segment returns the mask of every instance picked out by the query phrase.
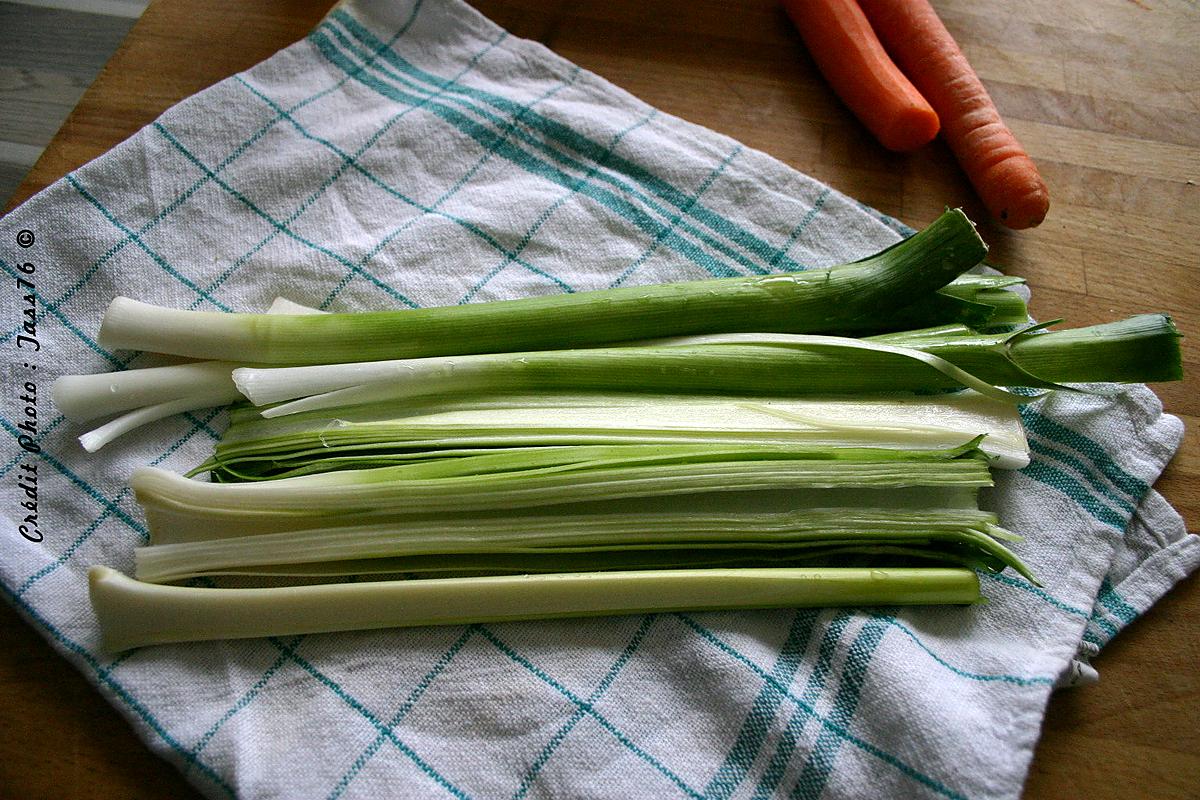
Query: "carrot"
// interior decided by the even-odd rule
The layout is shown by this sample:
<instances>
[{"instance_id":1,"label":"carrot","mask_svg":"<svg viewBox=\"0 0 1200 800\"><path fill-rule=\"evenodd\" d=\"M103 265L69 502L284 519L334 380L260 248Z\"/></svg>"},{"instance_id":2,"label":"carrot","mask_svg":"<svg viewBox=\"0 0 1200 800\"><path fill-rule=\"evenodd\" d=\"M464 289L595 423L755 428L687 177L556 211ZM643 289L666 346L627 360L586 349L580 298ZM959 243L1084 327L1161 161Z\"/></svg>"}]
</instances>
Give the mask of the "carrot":
<instances>
[{"instance_id":1,"label":"carrot","mask_svg":"<svg viewBox=\"0 0 1200 800\"><path fill-rule=\"evenodd\" d=\"M1049 207L1048 190L1035 165L1003 121L984 86L927 0L858 0L861 7L886 49L940 116L944 138L990 213L1010 228L1021 229L1036 226L1044 219Z\"/></svg>"},{"instance_id":2,"label":"carrot","mask_svg":"<svg viewBox=\"0 0 1200 800\"><path fill-rule=\"evenodd\" d=\"M899 152L915 149L931 141L938 133L939 118L930 105L891 60L855 0L783 0L783 5L799 32L818 67L838 96L885 147Z\"/></svg>"}]
</instances>

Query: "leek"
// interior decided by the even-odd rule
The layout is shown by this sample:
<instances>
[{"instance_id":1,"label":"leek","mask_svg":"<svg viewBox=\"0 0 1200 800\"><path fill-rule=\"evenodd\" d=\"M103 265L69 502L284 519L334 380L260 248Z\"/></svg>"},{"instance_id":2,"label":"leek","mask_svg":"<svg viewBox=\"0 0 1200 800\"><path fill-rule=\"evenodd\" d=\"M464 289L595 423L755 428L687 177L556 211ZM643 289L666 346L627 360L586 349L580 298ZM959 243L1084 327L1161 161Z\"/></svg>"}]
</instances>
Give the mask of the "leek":
<instances>
[{"instance_id":1,"label":"leek","mask_svg":"<svg viewBox=\"0 0 1200 800\"><path fill-rule=\"evenodd\" d=\"M406 580L240 589L163 586L133 580L110 568L93 567L89 574L90 600L100 623L106 649L115 652L152 644L407 626L488 622L652 612L843 605L968 604L979 601L977 576L969 570L946 568L903 569L825 568L658 570Z\"/></svg>"},{"instance_id":2,"label":"leek","mask_svg":"<svg viewBox=\"0 0 1200 800\"><path fill-rule=\"evenodd\" d=\"M665 341L655 345L460 356L321 366L236 369L232 376L241 392L258 405L296 397L303 398L263 412L265 417L386 400L398 397L450 391L602 391L739 393L784 396L815 395L858 395L936 390L942 388L969 388L993 398L1021 402L1029 399L1003 391L955 366L947 360L915 348L842 337L783 334L736 334Z\"/></svg>"},{"instance_id":3,"label":"leek","mask_svg":"<svg viewBox=\"0 0 1200 800\"><path fill-rule=\"evenodd\" d=\"M159 582L253 567L422 556L503 555L523 554L545 559L567 554L588 554L593 569L629 565L623 558L639 550L668 562L702 559L704 552L739 553L742 559L766 562L783 554L881 546L905 546L910 553L925 554L930 546L951 546L1002 569L1006 565L1033 579L1022 563L999 540L1013 537L998 527L995 515L976 509L973 492L966 490L855 490L727 493L589 503L508 514L399 515L384 522L376 515L364 515L360 524L353 524L354 514L334 520L332 527L237 536L210 536L141 547L135 552L138 579ZM528 567L521 561L509 566Z\"/></svg>"},{"instance_id":4,"label":"leek","mask_svg":"<svg viewBox=\"0 0 1200 800\"><path fill-rule=\"evenodd\" d=\"M235 369L232 378L244 395L257 405L291 401L262 412L268 417L439 392L468 391L556 391L721 392L783 396L816 395L857 395L902 392L926 392L965 387L999 398L1027 402L992 385L1064 389L1061 382L1177 380L1180 360L1178 331L1166 315L1141 315L1127 320L1080 329L1048 332L1039 325L1004 334L980 334L958 325L875 336L867 339L789 334L740 333L660 339L622 347L474 355L313 366Z\"/></svg>"},{"instance_id":5,"label":"leek","mask_svg":"<svg viewBox=\"0 0 1200 800\"><path fill-rule=\"evenodd\" d=\"M715 279L654 286L642 286L458 306L350 314L265 315L169 310L118 297L103 318L99 339L104 347L145 350L203 359L236 359L253 364L315 364L553 348L573 348L647 337L735 331L830 332L895 311L944 286L982 260L987 250L972 224L960 210L947 211L924 230L870 257L828 269L777 275Z\"/></svg>"},{"instance_id":6,"label":"leek","mask_svg":"<svg viewBox=\"0 0 1200 800\"><path fill-rule=\"evenodd\" d=\"M85 422L101 417L200 395L207 397L218 394L228 397L225 404L241 398L231 379L232 370L245 364L230 362L207 361L160 367L145 368L93 375L70 375L60 377L53 386L53 398L60 411L73 422ZM940 298L980 306L989 310L968 314L931 312L918 314L913 305L906 309L906 324L898 324L899 318L894 316L872 327L895 331L928 325L957 322L977 327L990 321L999 325L1025 324L1025 305L1020 296L1005 289L1022 279L1003 276L964 274L935 294ZM328 313L279 297L272 302L266 314L314 315Z\"/></svg>"},{"instance_id":7,"label":"leek","mask_svg":"<svg viewBox=\"0 0 1200 800\"><path fill-rule=\"evenodd\" d=\"M251 565L242 567L228 565L198 570L194 564L170 580L232 576L264 580L270 578L330 578L350 576L371 576L412 579L414 575L453 577L487 575L664 569L755 568L815 565L826 567L911 567L932 562L938 567L959 566L982 572L999 573L1006 563L973 548L956 547L953 543L925 541L910 542L873 539L860 541L826 542L814 546L757 548L708 546L699 548L631 549L600 551L566 552L552 549L516 553L442 554ZM137 578L150 584L168 581Z\"/></svg>"},{"instance_id":8,"label":"leek","mask_svg":"<svg viewBox=\"0 0 1200 800\"><path fill-rule=\"evenodd\" d=\"M265 416L444 392L487 391L633 390L653 393L697 391L771 395L873 393L903 391L929 392L964 385L999 398L1020 399L996 389L992 384L1063 389L1062 382L1177 380L1182 375L1178 332L1168 315L1150 314L1075 330L1047 331L1040 324L1004 334L980 334L958 325L879 335L864 340L784 334L726 334L663 339L612 348L466 356L280 368L248 368L228 362L210 362L60 378L53 387L54 401L69 418L80 421L125 411L125 415L80 438L91 452L121 434L162 416L233 402L243 394L259 405L296 400L264 411Z\"/></svg>"},{"instance_id":9,"label":"leek","mask_svg":"<svg viewBox=\"0 0 1200 800\"><path fill-rule=\"evenodd\" d=\"M292 564L360 563L365 559L401 559L431 555L455 557L470 555L522 554L559 564L564 554L590 553L595 569L621 567L621 554L646 549L657 553L649 561L672 561L671 551L686 550L681 562L695 565L707 550L741 551L743 559L767 560L766 550L828 555L870 547L889 547L944 561L949 546L962 559L999 569L1010 566L1032 580L1032 575L998 539L1012 538L992 515L977 508L974 489L990 484L990 474L975 449L981 436L956 448L915 450L862 447L815 448L792 445L667 444L547 446L397 454L400 464L251 483L203 484L159 470L142 469L132 483L149 521L152 545L136 552L138 578L157 581Z\"/></svg>"},{"instance_id":10,"label":"leek","mask_svg":"<svg viewBox=\"0 0 1200 800\"><path fill-rule=\"evenodd\" d=\"M1018 413L1012 405L969 392L947 395L869 399L798 399L655 396L632 394L572 394L475 396L449 399L422 398L266 419L251 407L233 409L230 424L211 459L190 474L211 471L216 481L255 479L376 465L524 447L612 444L802 445L811 447L949 448L984 434L979 447L998 468L1017 469L1028 464L1028 447Z\"/></svg>"},{"instance_id":11,"label":"leek","mask_svg":"<svg viewBox=\"0 0 1200 800\"><path fill-rule=\"evenodd\" d=\"M992 484L986 461L970 446L941 451L909 451L884 448L836 448L820 451L783 445L726 448L697 445L628 445L521 449L518 453L487 454L367 469L339 471L250 483L203 483L157 468L143 467L136 470L130 482L146 513L152 538L210 536L217 530L241 535L301 527L326 527L346 518L501 510L629 498L780 489L867 489L922 486L975 488Z\"/></svg>"},{"instance_id":12,"label":"leek","mask_svg":"<svg viewBox=\"0 0 1200 800\"><path fill-rule=\"evenodd\" d=\"M131 482L150 526L151 545L137 551L138 578L158 581L251 568L426 556L526 554L543 559L590 552L597 570L622 553L648 548L663 558L669 551L686 549L685 564L702 559L704 550L777 551L807 550L828 554L867 547L889 547L941 559L956 547L957 558L1033 576L999 540L1012 538L991 514L978 510L973 490L991 483L988 467L976 449L980 437L954 448L913 450L872 447L815 448L792 445L669 444L548 446L461 451L445 457L413 458L393 466L327 472L248 483L201 483L153 468L138 469Z\"/></svg>"}]
</instances>

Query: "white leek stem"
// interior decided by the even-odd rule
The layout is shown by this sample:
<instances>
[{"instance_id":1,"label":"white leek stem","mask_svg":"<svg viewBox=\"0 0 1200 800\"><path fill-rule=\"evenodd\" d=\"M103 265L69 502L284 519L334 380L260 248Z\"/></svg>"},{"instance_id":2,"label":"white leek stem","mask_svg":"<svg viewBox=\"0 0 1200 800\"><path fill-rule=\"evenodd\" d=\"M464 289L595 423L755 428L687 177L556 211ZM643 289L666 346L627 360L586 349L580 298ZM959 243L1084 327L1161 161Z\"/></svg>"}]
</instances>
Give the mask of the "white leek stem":
<instances>
[{"instance_id":1,"label":"white leek stem","mask_svg":"<svg viewBox=\"0 0 1200 800\"><path fill-rule=\"evenodd\" d=\"M180 413L223 405L232 401L227 393L210 395L196 395L140 408L122 415L95 429L79 437L79 441L87 452L96 452L114 439L143 425Z\"/></svg>"},{"instance_id":2,"label":"white leek stem","mask_svg":"<svg viewBox=\"0 0 1200 800\"><path fill-rule=\"evenodd\" d=\"M102 320L98 341L101 346L110 349L144 350L204 359L216 357L227 358L229 354L249 350L257 340L252 325L247 325L242 316L216 311L181 311L160 307L118 295L111 301ZM151 339L157 344L147 347L145 339Z\"/></svg>"},{"instance_id":3,"label":"white leek stem","mask_svg":"<svg viewBox=\"0 0 1200 800\"><path fill-rule=\"evenodd\" d=\"M83 422L145 406L151 406L196 396L217 397L213 405L230 403L241 397L230 376L236 364L229 362L200 362L89 375L67 375L56 380L51 390L55 405L69 420Z\"/></svg>"},{"instance_id":4,"label":"white leek stem","mask_svg":"<svg viewBox=\"0 0 1200 800\"><path fill-rule=\"evenodd\" d=\"M258 406L328 393L362 385L381 387L380 392L386 398L434 393L444 388L460 388L470 380L464 370L485 380L488 366L496 360L494 355L469 357L443 357L276 368L242 367L233 371L233 381L244 396ZM329 405L316 405L307 407L324 408Z\"/></svg>"},{"instance_id":5,"label":"white leek stem","mask_svg":"<svg viewBox=\"0 0 1200 800\"><path fill-rule=\"evenodd\" d=\"M155 406L200 395L214 399L209 405L223 405L242 398L229 375L239 364L227 361L204 361L198 362L87 375L65 375L56 380L51 390L54 403L69 420L80 423L148 406ZM269 307L268 314L320 314L324 313L278 296ZM180 411L194 410L205 406L190 406ZM148 422L161 417L152 417L144 420Z\"/></svg>"}]
</instances>

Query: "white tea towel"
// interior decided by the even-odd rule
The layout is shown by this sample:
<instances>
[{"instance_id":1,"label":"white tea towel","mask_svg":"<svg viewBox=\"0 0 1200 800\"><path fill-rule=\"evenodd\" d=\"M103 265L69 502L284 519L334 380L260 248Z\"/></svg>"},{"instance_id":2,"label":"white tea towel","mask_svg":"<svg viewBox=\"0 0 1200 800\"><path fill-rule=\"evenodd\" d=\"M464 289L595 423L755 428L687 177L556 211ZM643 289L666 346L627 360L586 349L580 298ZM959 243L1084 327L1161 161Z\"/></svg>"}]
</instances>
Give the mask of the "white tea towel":
<instances>
[{"instance_id":1,"label":"white tea towel","mask_svg":"<svg viewBox=\"0 0 1200 800\"><path fill-rule=\"evenodd\" d=\"M1042 590L1007 574L982 579L990 603L979 607L680 614L287 637L145 648L114 657L101 649L86 590L87 566L104 563L127 571L147 529L125 480L137 464L184 470L205 459L225 421L222 411L190 413L137 432L93 457L84 454L48 395L55 376L145 365L147 356L106 350L95 341L101 310L118 293L182 309L263 310L277 294L324 310L427 306L712 276L789 271L857 258L897 239L901 227L760 152L657 111L534 43L510 37L458 0L351 2L339 6L306 40L178 105L104 157L72 173L0 221L0 260L12 312L1 329L11 390L1 416L7 537L0 566L0 591L130 719L148 743L210 797L896 797L1013 798L1019 795L1049 694L1057 682L1087 678L1086 658L1196 566L1200 550L1176 513L1149 488L1180 443L1181 426L1143 386L1115 398L1055 395L1023 411L1036 456L1027 470L1003 475L987 499L1007 527L1028 536L1017 551L1048 584Z\"/></svg>"}]
</instances>

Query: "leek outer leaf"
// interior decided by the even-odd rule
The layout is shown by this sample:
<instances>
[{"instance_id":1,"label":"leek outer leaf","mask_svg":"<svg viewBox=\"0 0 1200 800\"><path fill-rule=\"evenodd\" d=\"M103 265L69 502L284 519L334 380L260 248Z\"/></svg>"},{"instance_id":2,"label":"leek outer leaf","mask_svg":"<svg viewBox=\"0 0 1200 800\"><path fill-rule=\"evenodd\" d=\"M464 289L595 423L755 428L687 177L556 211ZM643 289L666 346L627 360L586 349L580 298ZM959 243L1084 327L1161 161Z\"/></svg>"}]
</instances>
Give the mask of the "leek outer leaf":
<instances>
[{"instance_id":1,"label":"leek outer leaf","mask_svg":"<svg viewBox=\"0 0 1200 800\"><path fill-rule=\"evenodd\" d=\"M1142 314L1114 322L1074 329L1020 332L1008 344L1012 359L1023 369L1061 383L1113 382L1134 383L1182 380L1183 376L1180 346L1181 335L1170 316L1163 314Z\"/></svg>"},{"instance_id":2,"label":"leek outer leaf","mask_svg":"<svg viewBox=\"0 0 1200 800\"><path fill-rule=\"evenodd\" d=\"M971 570L952 568L810 568L655 570L361 582L266 588L232 589L165 586L136 581L108 567L93 567L89 573L89 591L106 649L116 652L151 644L442 624L456 624L656 612L793 607L930 604L969 604L979 602L978 576Z\"/></svg>"},{"instance_id":3,"label":"leek outer leaf","mask_svg":"<svg viewBox=\"0 0 1200 800\"><path fill-rule=\"evenodd\" d=\"M432 524L469 525L470 520L480 520L482 525L493 524L496 518L533 517L604 516L619 520L622 515L634 515L694 513L698 525L710 524L702 521L737 515L792 514L801 521L817 520L827 531L878 528L889 510L905 514L929 512L935 516L919 517L911 524L892 518L890 528L918 529L947 522L946 510L952 511L958 528L981 527L994 520L978 510L976 486L938 485L936 473L926 473L930 485L898 487L809 487L699 488L692 492L668 494L640 493L613 498L564 498L564 502L510 509L503 507L463 511L427 512L402 506L345 508L332 512L317 506L281 510L247 506L204 508L157 491L145 506L152 545L213 540L316 529L352 529L369 532L382 525L410 532L415 539ZM550 530L556 522L543 519L537 525ZM834 518L819 513L834 510ZM989 529L988 533L997 539L996 529ZM613 523L596 520L593 526ZM846 522L839 528L837 514Z\"/></svg>"},{"instance_id":4,"label":"leek outer leaf","mask_svg":"<svg viewBox=\"0 0 1200 800\"><path fill-rule=\"evenodd\" d=\"M1012 276L968 273L960 276L937 292L921 298L900 310L863 322L858 334L887 332L955 323L979 330L986 328L1011 325L1024 325L1028 320L1028 311L1024 298L1007 288L1025 283L1023 278Z\"/></svg>"},{"instance_id":5,"label":"leek outer leaf","mask_svg":"<svg viewBox=\"0 0 1200 800\"><path fill-rule=\"evenodd\" d=\"M938 356L996 385L1064 389L1063 384L1100 382L1133 383L1178 380L1182 378L1180 335L1170 316L1163 314L1142 314L1113 322L1073 329L1045 330L1055 322L1027 325L1014 332L998 334L980 334L961 326L946 326L874 336L867 340L918 349Z\"/></svg>"}]
</instances>

